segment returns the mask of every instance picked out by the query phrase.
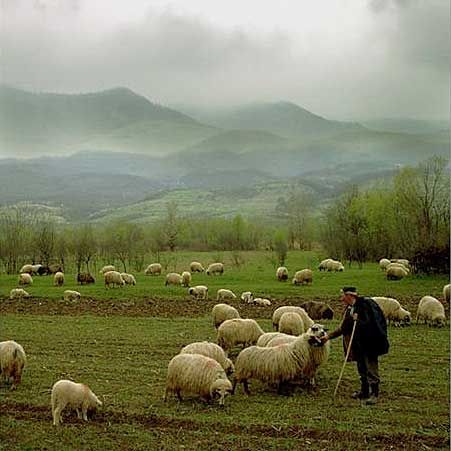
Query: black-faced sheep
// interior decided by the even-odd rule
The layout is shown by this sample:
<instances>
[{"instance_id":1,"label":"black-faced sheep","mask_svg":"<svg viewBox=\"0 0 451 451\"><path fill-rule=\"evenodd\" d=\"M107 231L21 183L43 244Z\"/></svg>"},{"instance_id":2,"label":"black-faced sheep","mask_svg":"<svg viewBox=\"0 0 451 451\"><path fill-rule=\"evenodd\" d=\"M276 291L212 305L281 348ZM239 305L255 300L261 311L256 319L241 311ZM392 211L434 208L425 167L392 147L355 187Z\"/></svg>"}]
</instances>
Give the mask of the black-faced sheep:
<instances>
[{"instance_id":1,"label":"black-faced sheep","mask_svg":"<svg viewBox=\"0 0 451 451\"><path fill-rule=\"evenodd\" d=\"M155 263L148 265L148 267L144 270L145 275L160 275L162 271L162 265L159 263Z\"/></svg>"},{"instance_id":2,"label":"black-faced sheep","mask_svg":"<svg viewBox=\"0 0 451 451\"><path fill-rule=\"evenodd\" d=\"M181 275L182 279L182 285L186 287L188 287L190 286L192 277L191 278L191 273L187 271L183 271Z\"/></svg>"},{"instance_id":3,"label":"black-faced sheep","mask_svg":"<svg viewBox=\"0 0 451 451\"><path fill-rule=\"evenodd\" d=\"M209 275L218 275L216 274L222 275L224 271L224 267L223 263L213 263L209 265L206 271L206 274Z\"/></svg>"},{"instance_id":4,"label":"black-faced sheep","mask_svg":"<svg viewBox=\"0 0 451 451\"><path fill-rule=\"evenodd\" d=\"M395 326L405 325L409 325L411 321L411 314L401 306L401 304L397 300L393 298L383 297L372 297L373 300L378 304L382 311L388 323L389 322L393 321Z\"/></svg>"},{"instance_id":5,"label":"black-faced sheep","mask_svg":"<svg viewBox=\"0 0 451 451\"><path fill-rule=\"evenodd\" d=\"M126 285L131 285L135 286L136 285L136 281L135 277L131 274L125 273L120 273L121 276Z\"/></svg>"},{"instance_id":6,"label":"black-faced sheep","mask_svg":"<svg viewBox=\"0 0 451 451\"><path fill-rule=\"evenodd\" d=\"M198 300L207 300L208 296L208 287L201 285L197 285L199 286L192 287L188 289L189 294Z\"/></svg>"},{"instance_id":7,"label":"black-faced sheep","mask_svg":"<svg viewBox=\"0 0 451 451\"><path fill-rule=\"evenodd\" d=\"M15 390L17 386L21 381L23 369L26 363L26 356L22 346L14 341L13 340L0 342L0 376L7 382L12 383L11 390Z\"/></svg>"},{"instance_id":8,"label":"black-faced sheep","mask_svg":"<svg viewBox=\"0 0 451 451\"><path fill-rule=\"evenodd\" d=\"M177 273L169 273L166 275L165 286L172 285L181 286L183 281L181 275Z\"/></svg>"},{"instance_id":9,"label":"black-faced sheep","mask_svg":"<svg viewBox=\"0 0 451 451\"><path fill-rule=\"evenodd\" d=\"M262 307L264 307L271 306L271 302L269 299L257 297L258 298L253 298L252 300L248 301L248 304L257 306Z\"/></svg>"},{"instance_id":10,"label":"black-faced sheep","mask_svg":"<svg viewBox=\"0 0 451 451\"><path fill-rule=\"evenodd\" d=\"M329 259L322 260L318 266L318 270L321 271L327 271L327 266L330 261L333 261L333 259L327 258Z\"/></svg>"},{"instance_id":11,"label":"black-faced sheep","mask_svg":"<svg viewBox=\"0 0 451 451\"><path fill-rule=\"evenodd\" d=\"M313 279L313 272L309 269L302 269L304 270L297 271L292 281L293 284L295 285L312 283Z\"/></svg>"},{"instance_id":12,"label":"black-faced sheep","mask_svg":"<svg viewBox=\"0 0 451 451\"><path fill-rule=\"evenodd\" d=\"M226 289L220 289L217 291L217 295L216 300L219 301L229 301L234 300L237 298L235 294L230 290Z\"/></svg>"},{"instance_id":13,"label":"black-faced sheep","mask_svg":"<svg viewBox=\"0 0 451 451\"><path fill-rule=\"evenodd\" d=\"M194 261L190 263L190 270L192 273L195 272L204 272L205 270L201 263Z\"/></svg>"},{"instance_id":14,"label":"black-faced sheep","mask_svg":"<svg viewBox=\"0 0 451 451\"><path fill-rule=\"evenodd\" d=\"M120 273L116 271L111 270L104 273L104 280L105 288L110 288L112 285L114 289L114 287L117 286L121 287L125 285L125 282Z\"/></svg>"},{"instance_id":15,"label":"black-faced sheep","mask_svg":"<svg viewBox=\"0 0 451 451\"><path fill-rule=\"evenodd\" d=\"M288 269L285 267L279 267L276 272L276 276L279 282L280 281L284 281L288 280Z\"/></svg>"}]
</instances>

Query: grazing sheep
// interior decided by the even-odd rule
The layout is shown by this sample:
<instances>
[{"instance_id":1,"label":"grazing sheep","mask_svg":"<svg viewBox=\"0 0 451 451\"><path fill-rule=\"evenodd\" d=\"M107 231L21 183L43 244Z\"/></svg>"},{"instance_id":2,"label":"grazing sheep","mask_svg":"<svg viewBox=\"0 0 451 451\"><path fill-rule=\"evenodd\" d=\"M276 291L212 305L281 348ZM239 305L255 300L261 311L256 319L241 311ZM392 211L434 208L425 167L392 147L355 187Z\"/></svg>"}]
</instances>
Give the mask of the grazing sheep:
<instances>
[{"instance_id":1,"label":"grazing sheep","mask_svg":"<svg viewBox=\"0 0 451 451\"><path fill-rule=\"evenodd\" d=\"M308 301L300 305L313 320L329 319L333 319L334 312L331 307L327 304L323 302L315 301Z\"/></svg>"},{"instance_id":2,"label":"grazing sheep","mask_svg":"<svg viewBox=\"0 0 451 451\"><path fill-rule=\"evenodd\" d=\"M181 275L182 279L182 285L186 287L188 287L190 286L192 277L191 278L191 273L187 271L183 271Z\"/></svg>"},{"instance_id":3,"label":"grazing sheep","mask_svg":"<svg viewBox=\"0 0 451 451\"><path fill-rule=\"evenodd\" d=\"M385 271L387 267L390 264L390 260L386 259L387 258L383 258L379 261L379 265L380 269Z\"/></svg>"},{"instance_id":4,"label":"grazing sheep","mask_svg":"<svg viewBox=\"0 0 451 451\"><path fill-rule=\"evenodd\" d=\"M181 286L183 281L182 282L182 277L180 274L176 273L169 273L166 275L165 286L172 285Z\"/></svg>"},{"instance_id":5,"label":"grazing sheep","mask_svg":"<svg viewBox=\"0 0 451 451\"><path fill-rule=\"evenodd\" d=\"M18 281L19 285L29 285L33 284L33 280L30 274L28 273L22 273L19 275L19 279Z\"/></svg>"},{"instance_id":6,"label":"grazing sheep","mask_svg":"<svg viewBox=\"0 0 451 451\"><path fill-rule=\"evenodd\" d=\"M136 281L135 277L131 274L125 273L120 273L120 274L126 285L131 285L135 286L136 285Z\"/></svg>"},{"instance_id":7,"label":"grazing sheep","mask_svg":"<svg viewBox=\"0 0 451 451\"><path fill-rule=\"evenodd\" d=\"M60 272L57 272L54 276L54 286L62 286L64 283L64 273Z\"/></svg>"},{"instance_id":8,"label":"grazing sheep","mask_svg":"<svg viewBox=\"0 0 451 451\"><path fill-rule=\"evenodd\" d=\"M281 334L271 339L266 345L266 347L273 347L294 342L298 337L298 336L286 334Z\"/></svg>"},{"instance_id":9,"label":"grazing sheep","mask_svg":"<svg viewBox=\"0 0 451 451\"><path fill-rule=\"evenodd\" d=\"M240 298L241 300L242 301L246 303L251 303L253 299L253 293L249 291L247 291L242 293Z\"/></svg>"},{"instance_id":10,"label":"grazing sheep","mask_svg":"<svg viewBox=\"0 0 451 451\"><path fill-rule=\"evenodd\" d=\"M217 291L217 295L216 300L219 301L228 301L236 299L236 295L230 290L226 289L220 289Z\"/></svg>"},{"instance_id":11,"label":"grazing sheep","mask_svg":"<svg viewBox=\"0 0 451 451\"><path fill-rule=\"evenodd\" d=\"M373 300L378 304L382 311L388 323L389 322L393 321L395 326L406 325L410 324L411 320L411 313L404 309L401 305L397 300L393 298L383 297L372 297Z\"/></svg>"},{"instance_id":12,"label":"grazing sheep","mask_svg":"<svg viewBox=\"0 0 451 451\"><path fill-rule=\"evenodd\" d=\"M241 351L237 358L235 365L235 374L233 388L234 393L237 384L242 383L245 393L249 395L248 379L256 379L269 384L277 384L279 393L282 392L283 384L302 377L314 384L314 378L319 366L327 361L330 347L328 342L323 344L321 338L326 334L323 326L319 324L313 324L308 330L291 343L281 345L273 347L264 347L252 346Z\"/></svg>"},{"instance_id":13,"label":"grazing sheep","mask_svg":"<svg viewBox=\"0 0 451 451\"><path fill-rule=\"evenodd\" d=\"M199 286L191 287L188 291L190 295L192 295L195 299L200 300L207 300L208 296L208 287L201 285L197 285Z\"/></svg>"},{"instance_id":14,"label":"grazing sheep","mask_svg":"<svg viewBox=\"0 0 451 451\"><path fill-rule=\"evenodd\" d=\"M26 363L26 356L22 346L14 341L13 340L0 342L0 376L7 382L12 382L11 390L15 390L18 384L20 384L23 370Z\"/></svg>"},{"instance_id":15,"label":"grazing sheep","mask_svg":"<svg viewBox=\"0 0 451 451\"><path fill-rule=\"evenodd\" d=\"M182 400L181 394L193 394L199 396L207 401L219 397L219 405L223 407L225 397L232 392L232 384L228 379L224 370L216 360L199 354L179 354L172 359L169 364L164 398L165 402L170 392L175 393L180 401Z\"/></svg>"},{"instance_id":16,"label":"grazing sheep","mask_svg":"<svg viewBox=\"0 0 451 451\"><path fill-rule=\"evenodd\" d=\"M288 280L288 269L285 267L279 267L276 272L276 276L279 282L280 281L284 281Z\"/></svg>"},{"instance_id":17,"label":"grazing sheep","mask_svg":"<svg viewBox=\"0 0 451 451\"><path fill-rule=\"evenodd\" d=\"M445 326L446 322L445 312L443 304L435 298L431 296L424 296L420 301L418 306L416 320L417 325L419 320L423 320L427 324L431 326L436 326L440 327Z\"/></svg>"},{"instance_id":18,"label":"grazing sheep","mask_svg":"<svg viewBox=\"0 0 451 451\"><path fill-rule=\"evenodd\" d=\"M342 263L340 261L332 260L332 259L326 263L326 268L328 272L334 271L335 272L340 272L344 271L344 267Z\"/></svg>"},{"instance_id":19,"label":"grazing sheep","mask_svg":"<svg viewBox=\"0 0 451 451\"><path fill-rule=\"evenodd\" d=\"M98 407L102 406L102 402L98 398L90 389L87 385L80 383L76 383L69 380L59 380L53 385L51 395L51 401L53 421L53 426L58 426L62 421L62 413L65 408L69 407L76 410L77 416L80 420L82 417L84 421L88 421L88 411L95 411Z\"/></svg>"},{"instance_id":20,"label":"grazing sheep","mask_svg":"<svg viewBox=\"0 0 451 451\"><path fill-rule=\"evenodd\" d=\"M162 271L162 265L159 263L155 263L148 265L148 267L144 270L145 275L160 275Z\"/></svg>"},{"instance_id":21,"label":"grazing sheep","mask_svg":"<svg viewBox=\"0 0 451 451\"><path fill-rule=\"evenodd\" d=\"M318 266L318 270L321 271L326 271L328 269L327 266L329 262L333 261L333 259L327 258L329 259L322 260Z\"/></svg>"},{"instance_id":22,"label":"grazing sheep","mask_svg":"<svg viewBox=\"0 0 451 451\"><path fill-rule=\"evenodd\" d=\"M95 283L95 279L94 278L90 273L84 272L82 273L78 273L77 276L77 283L82 285L87 284L93 284Z\"/></svg>"},{"instance_id":23,"label":"grazing sheep","mask_svg":"<svg viewBox=\"0 0 451 451\"><path fill-rule=\"evenodd\" d=\"M279 336L283 336L286 335L279 332L267 332L260 336L258 340L257 341L256 346L263 347L267 346L268 343L273 339Z\"/></svg>"},{"instance_id":24,"label":"grazing sheep","mask_svg":"<svg viewBox=\"0 0 451 451\"><path fill-rule=\"evenodd\" d=\"M125 282L120 273L116 271L108 271L104 273L104 280L105 288L110 288L111 284L114 288L117 284L117 286L121 287L125 285Z\"/></svg>"},{"instance_id":25,"label":"grazing sheep","mask_svg":"<svg viewBox=\"0 0 451 451\"><path fill-rule=\"evenodd\" d=\"M112 271L116 271L115 266L113 265L105 265L99 272L99 273L104 275L106 273Z\"/></svg>"},{"instance_id":26,"label":"grazing sheep","mask_svg":"<svg viewBox=\"0 0 451 451\"><path fill-rule=\"evenodd\" d=\"M398 266L393 266L389 265L387 268L386 275L387 280L400 280L403 278L408 276L408 273L404 267Z\"/></svg>"},{"instance_id":27,"label":"grazing sheep","mask_svg":"<svg viewBox=\"0 0 451 451\"><path fill-rule=\"evenodd\" d=\"M29 264L23 265L19 272L19 274L26 273L30 274L31 276L33 269L33 265Z\"/></svg>"},{"instance_id":28,"label":"grazing sheep","mask_svg":"<svg viewBox=\"0 0 451 451\"><path fill-rule=\"evenodd\" d=\"M65 301L75 301L80 299L81 298L81 294L79 292L72 290L65 290L63 294L63 297Z\"/></svg>"},{"instance_id":29,"label":"grazing sheep","mask_svg":"<svg viewBox=\"0 0 451 451\"><path fill-rule=\"evenodd\" d=\"M294 312L286 312L282 314L279 323L278 332L283 333L290 335L298 336L305 332L303 321L301 317L298 313Z\"/></svg>"},{"instance_id":30,"label":"grazing sheep","mask_svg":"<svg viewBox=\"0 0 451 451\"><path fill-rule=\"evenodd\" d=\"M31 275L38 275L40 270L43 266L42 264L36 264L32 265L32 268Z\"/></svg>"},{"instance_id":31,"label":"grazing sheep","mask_svg":"<svg viewBox=\"0 0 451 451\"><path fill-rule=\"evenodd\" d=\"M198 354L206 356L211 358L217 361L228 375L234 373L234 366L231 360L227 358L224 351L220 346L215 343L204 341L202 342L195 342L187 345L181 349L180 354Z\"/></svg>"},{"instance_id":32,"label":"grazing sheep","mask_svg":"<svg viewBox=\"0 0 451 451\"><path fill-rule=\"evenodd\" d=\"M231 319L225 321L219 326L217 336L217 343L223 348L228 356L228 352L235 346L242 345L245 347L256 344L257 340L264 332L255 320L251 319L244 319L237 318Z\"/></svg>"},{"instance_id":33,"label":"grazing sheep","mask_svg":"<svg viewBox=\"0 0 451 451\"><path fill-rule=\"evenodd\" d=\"M409 274L410 272L410 268L401 263L393 262L392 262L386 267L386 271L390 270L392 268L400 268L404 270Z\"/></svg>"},{"instance_id":34,"label":"grazing sheep","mask_svg":"<svg viewBox=\"0 0 451 451\"><path fill-rule=\"evenodd\" d=\"M443 292L444 302L449 304L450 302L450 289L451 285L450 284L443 286Z\"/></svg>"},{"instance_id":35,"label":"grazing sheep","mask_svg":"<svg viewBox=\"0 0 451 451\"><path fill-rule=\"evenodd\" d=\"M271 302L269 299L263 298L255 298L250 301L247 303L254 305L263 307L267 306L271 306Z\"/></svg>"},{"instance_id":36,"label":"grazing sheep","mask_svg":"<svg viewBox=\"0 0 451 451\"><path fill-rule=\"evenodd\" d=\"M302 269L304 270L297 271L292 281L293 285L312 283L313 279L313 272L309 269Z\"/></svg>"},{"instance_id":37,"label":"grazing sheep","mask_svg":"<svg viewBox=\"0 0 451 451\"><path fill-rule=\"evenodd\" d=\"M227 304L220 303L214 306L212 310L213 324L216 329L225 321L231 319L240 318L239 312L233 307Z\"/></svg>"},{"instance_id":38,"label":"grazing sheep","mask_svg":"<svg viewBox=\"0 0 451 451\"><path fill-rule=\"evenodd\" d=\"M407 269L411 268L410 267L410 263L409 260L405 259L390 259L391 263L394 263L401 264Z\"/></svg>"},{"instance_id":39,"label":"grazing sheep","mask_svg":"<svg viewBox=\"0 0 451 451\"><path fill-rule=\"evenodd\" d=\"M273 326L277 331L280 319L283 313L288 312L293 312L298 313L301 317L303 321L305 329L311 327L314 323L314 322L303 308L296 306L283 306L276 309L273 314L272 319Z\"/></svg>"},{"instance_id":40,"label":"grazing sheep","mask_svg":"<svg viewBox=\"0 0 451 451\"><path fill-rule=\"evenodd\" d=\"M201 263L194 261L190 263L190 270L192 273L195 272L204 272L205 270Z\"/></svg>"},{"instance_id":41,"label":"grazing sheep","mask_svg":"<svg viewBox=\"0 0 451 451\"><path fill-rule=\"evenodd\" d=\"M60 264L51 264L51 265L44 267L39 268L38 272L41 276L41 271L43 274L47 274L49 275L54 274L57 272L64 272Z\"/></svg>"},{"instance_id":42,"label":"grazing sheep","mask_svg":"<svg viewBox=\"0 0 451 451\"><path fill-rule=\"evenodd\" d=\"M209 265L206 271L206 274L209 275L215 275L217 274L222 275L224 271L224 267L223 263L213 263Z\"/></svg>"},{"instance_id":43,"label":"grazing sheep","mask_svg":"<svg viewBox=\"0 0 451 451\"><path fill-rule=\"evenodd\" d=\"M10 291L10 300L17 299L27 298L31 297L29 293L23 289L21 288L15 288Z\"/></svg>"}]
</instances>

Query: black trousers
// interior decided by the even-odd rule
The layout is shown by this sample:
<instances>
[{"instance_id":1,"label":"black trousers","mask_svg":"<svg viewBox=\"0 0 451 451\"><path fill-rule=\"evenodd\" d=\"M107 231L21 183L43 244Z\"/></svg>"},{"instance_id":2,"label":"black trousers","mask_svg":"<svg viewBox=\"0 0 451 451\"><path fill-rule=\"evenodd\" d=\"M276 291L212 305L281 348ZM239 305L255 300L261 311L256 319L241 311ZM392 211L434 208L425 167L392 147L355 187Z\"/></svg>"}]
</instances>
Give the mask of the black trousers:
<instances>
[{"instance_id":1,"label":"black trousers","mask_svg":"<svg viewBox=\"0 0 451 451\"><path fill-rule=\"evenodd\" d=\"M375 356L362 355L357 357L357 367L361 382L363 388L365 386L378 385L380 381L379 375L378 362L378 358L379 357Z\"/></svg>"}]
</instances>

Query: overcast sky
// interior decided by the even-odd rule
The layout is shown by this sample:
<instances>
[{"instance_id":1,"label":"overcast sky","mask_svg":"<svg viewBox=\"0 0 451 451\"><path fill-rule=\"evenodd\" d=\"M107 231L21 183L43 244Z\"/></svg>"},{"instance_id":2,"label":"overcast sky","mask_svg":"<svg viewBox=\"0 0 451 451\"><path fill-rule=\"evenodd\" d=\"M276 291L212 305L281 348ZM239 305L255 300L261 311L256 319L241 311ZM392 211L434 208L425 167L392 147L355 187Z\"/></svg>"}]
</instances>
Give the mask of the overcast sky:
<instances>
[{"instance_id":1,"label":"overcast sky","mask_svg":"<svg viewBox=\"0 0 451 451\"><path fill-rule=\"evenodd\" d=\"M0 44L1 48L1 76L4 83L35 91L68 92L90 92L118 86L126 86L154 101L164 104L228 105L258 101L292 101L318 114L334 119L359 119L377 117L447 118L449 114L449 98L450 14L447 0L111 0L1 0Z\"/></svg>"}]
</instances>

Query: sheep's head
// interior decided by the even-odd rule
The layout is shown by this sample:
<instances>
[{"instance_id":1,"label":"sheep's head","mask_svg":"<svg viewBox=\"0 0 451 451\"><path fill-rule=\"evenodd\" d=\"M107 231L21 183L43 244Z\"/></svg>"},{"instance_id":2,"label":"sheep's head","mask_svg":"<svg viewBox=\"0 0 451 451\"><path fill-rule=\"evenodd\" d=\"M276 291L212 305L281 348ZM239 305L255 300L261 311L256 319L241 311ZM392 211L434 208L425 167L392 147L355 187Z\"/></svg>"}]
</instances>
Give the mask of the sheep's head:
<instances>
[{"instance_id":1,"label":"sheep's head","mask_svg":"<svg viewBox=\"0 0 451 451\"><path fill-rule=\"evenodd\" d=\"M444 327L446 323L446 319L445 317L441 315L436 315L438 316L433 317L432 321L432 325L438 327Z\"/></svg>"},{"instance_id":2,"label":"sheep's head","mask_svg":"<svg viewBox=\"0 0 451 451\"><path fill-rule=\"evenodd\" d=\"M218 379L212 383L210 387L210 395L212 399L219 399L219 405L224 407L225 397L232 393L232 386L231 382L227 379Z\"/></svg>"},{"instance_id":3,"label":"sheep's head","mask_svg":"<svg viewBox=\"0 0 451 451\"><path fill-rule=\"evenodd\" d=\"M308 329L306 333L308 337L308 340L309 344L316 347L323 346L324 342L323 344L322 338L326 335L326 330L323 325L316 323L315 323Z\"/></svg>"},{"instance_id":4,"label":"sheep's head","mask_svg":"<svg viewBox=\"0 0 451 451\"><path fill-rule=\"evenodd\" d=\"M403 311L404 315L404 317L402 319L403 324L406 325L410 325L411 323L411 313L407 311Z\"/></svg>"},{"instance_id":5,"label":"sheep's head","mask_svg":"<svg viewBox=\"0 0 451 451\"><path fill-rule=\"evenodd\" d=\"M235 369L233 362L230 359L226 358L226 366L225 371L227 375L230 375L234 373Z\"/></svg>"}]
</instances>

